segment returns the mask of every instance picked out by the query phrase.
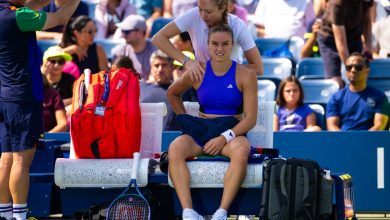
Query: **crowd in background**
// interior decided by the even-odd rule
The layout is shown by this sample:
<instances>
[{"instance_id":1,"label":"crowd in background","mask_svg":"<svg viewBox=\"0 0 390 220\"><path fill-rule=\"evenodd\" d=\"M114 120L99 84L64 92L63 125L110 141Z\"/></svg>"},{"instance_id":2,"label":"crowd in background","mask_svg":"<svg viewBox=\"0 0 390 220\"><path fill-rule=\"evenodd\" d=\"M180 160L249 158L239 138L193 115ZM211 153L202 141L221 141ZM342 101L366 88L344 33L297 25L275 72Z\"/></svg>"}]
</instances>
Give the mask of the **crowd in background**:
<instances>
[{"instance_id":1,"label":"crowd in background","mask_svg":"<svg viewBox=\"0 0 390 220\"><path fill-rule=\"evenodd\" d=\"M148 102L164 101L170 110L169 104L164 96L151 95L150 88L156 87L165 91L173 81L179 77L184 67L180 61L169 58L170 65L159 70L153 64L153 55L157 48L151 41L152 27L155 20L167 19L167 22L184 15L190 10L197 6L197 1L169 0L155 0L151 1L133 0L86 0L81 2L75 13L66 25L43 31L37 32L37 40L56 39L64 53L68 54L73 58L63 63L57 62L51 65L60 68L59 73L48 74L44 67L47 62L47 57L43 59L42 74L46 75L46 85L56 90L64 101L64 106L56 106L64 109L69 108L71 90L69 86L87 67L94 73L107 69L118 57L124 56L130 58L134 70L141 75L141 101ZM228 0L228 12L234 14L245 23L253 38L270 38L299 39L303 46L299 48L300 57L294 57L294 64L307 57L317 57L324 60L325 68L325 78L334 79L342 89L348 82L344 65L349 55L354 52L364 53L369 59L386 58L390 55L390 34L386 27L390 24L390 0L356 0L352 1L334 0L296 0L287 2L283 0L262 0L256 1ZM198 54L194 52L193 43L188 33L184 32L170 39L174 46L195 60ZM64 4L65 0L52 0L52 2L42 10L49 12L55 11ZM165 119L164 130L173 130L178 129L174 119ZM116 46L109 51L98 42L113 40ZM186 101L198 101L194 91L189 91L184 95ZM167 75L163 82L156 81L156 74ZM310 122L308 126L298 130L311 130L318 131L317 127L309 128ZM281 88L276 100L278 104L283 92ZM57 131L55 124L45 131ZM66 131L68 126L60 126L60 131ZM286 82L300 81L289 77ZM64 91L62 84L66 84L68 88ZM161 94L158 90L152 94ZM274 130L283 130L278 127ZM310 117L312 121L314 112Z\"/></svg>"}]
</instances>

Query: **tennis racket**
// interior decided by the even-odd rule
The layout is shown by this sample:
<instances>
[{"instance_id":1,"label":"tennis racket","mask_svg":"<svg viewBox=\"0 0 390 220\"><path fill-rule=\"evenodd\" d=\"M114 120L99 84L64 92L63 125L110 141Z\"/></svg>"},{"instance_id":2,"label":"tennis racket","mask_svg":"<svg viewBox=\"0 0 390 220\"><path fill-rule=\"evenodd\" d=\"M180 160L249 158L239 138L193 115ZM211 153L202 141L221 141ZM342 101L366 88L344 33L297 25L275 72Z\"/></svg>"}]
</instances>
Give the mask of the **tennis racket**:
<instances>
[{"instance_id":1,"label":"tennis racket","mask_svg":"<svg viewBox=\"0 0 390 220\"><path fill-rule=\"evenodd\" d=\"M131 180L129 184L125 190L111 203L107 211L107 215L106 219L109 220L150 220L150 207L147 201L140 192L137 185L136 180L138 171L140 156L140 152L135 152L134 155L132 168L131 173ZM128 191L134 187L131 193Z\"/></svg>"}]
</instances>

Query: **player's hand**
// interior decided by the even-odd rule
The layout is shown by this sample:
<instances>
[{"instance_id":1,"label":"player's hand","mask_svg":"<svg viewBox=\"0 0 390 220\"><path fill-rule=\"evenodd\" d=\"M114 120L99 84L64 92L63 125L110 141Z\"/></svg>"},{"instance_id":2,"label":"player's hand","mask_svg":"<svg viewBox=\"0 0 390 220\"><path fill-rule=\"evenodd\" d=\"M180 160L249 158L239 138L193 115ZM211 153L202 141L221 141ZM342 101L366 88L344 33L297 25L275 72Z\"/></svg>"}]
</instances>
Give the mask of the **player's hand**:
<instances>
[{"instance_id":1,"label":"player's hand","mask_svg":"<svg viewBox=\"0 0 390 220\"><path fill-rule=\"evenodd\" d=\"M204 147L204 151L206 154L213 155L217 155L221 154L222 149L224 148L227 143L225 137L221 135L219 136L214 138L210 140L206 143Z\"/></svg>"}]
</instances>

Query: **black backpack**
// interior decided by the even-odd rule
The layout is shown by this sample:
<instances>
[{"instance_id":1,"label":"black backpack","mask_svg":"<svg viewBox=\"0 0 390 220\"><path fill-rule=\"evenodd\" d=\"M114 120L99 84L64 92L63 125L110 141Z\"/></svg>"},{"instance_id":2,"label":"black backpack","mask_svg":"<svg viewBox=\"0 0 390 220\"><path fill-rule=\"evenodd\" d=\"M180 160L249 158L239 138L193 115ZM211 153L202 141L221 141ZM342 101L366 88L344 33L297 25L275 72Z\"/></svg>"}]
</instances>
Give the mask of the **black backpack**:
<instances>
[{"instance_id":1,"label":"black backpack","mask_svg":"<svg viewBox=\"0 0 390 220\"><path fill-rule=\"evenodd\" d=\"M327 219L332 213L332 191L333 181L329 175L325 175L325 171L314 161L294 158L290 159L272 159L264 163L263 176L263 192L260 213L259 215L261 220L304 220Z\"/></svg>"}]
</instances>

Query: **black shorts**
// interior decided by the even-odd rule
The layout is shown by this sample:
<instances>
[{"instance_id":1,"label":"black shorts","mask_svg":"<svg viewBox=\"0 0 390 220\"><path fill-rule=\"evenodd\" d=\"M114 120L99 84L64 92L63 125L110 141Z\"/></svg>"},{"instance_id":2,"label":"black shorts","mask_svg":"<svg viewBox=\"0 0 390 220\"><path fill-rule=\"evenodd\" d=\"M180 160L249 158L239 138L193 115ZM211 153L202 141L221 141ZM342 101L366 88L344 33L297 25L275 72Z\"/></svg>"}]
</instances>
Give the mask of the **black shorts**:
<instances>
[{"instance_id":1,"label":"black shorts","mask_svg":"<svg viewBox=\"0 0 390 220\"><path fill-rule=\"evenodd\" d=\"M37 144L38 140L43 134L42 103L20 103L4 102L0 102L0 130L1 152L18 152L26 150L32 148Z\"/></svg>"},{"instance_id":2,"label":"black shorts","mask_svg":"<svg viewBox=\"0 0 390 220\"><path fill-rule=\"evenodd\" d=\"M186 114L177 115L177 121L183 134L189 135L194 139L196 143L202 147L211 139L220 136L222 132L232 128L237 124L238 124L239 120L233 116L228 116L218 117L211 119L202 118L196 117Z\"/></svg>"}]
</instances>

